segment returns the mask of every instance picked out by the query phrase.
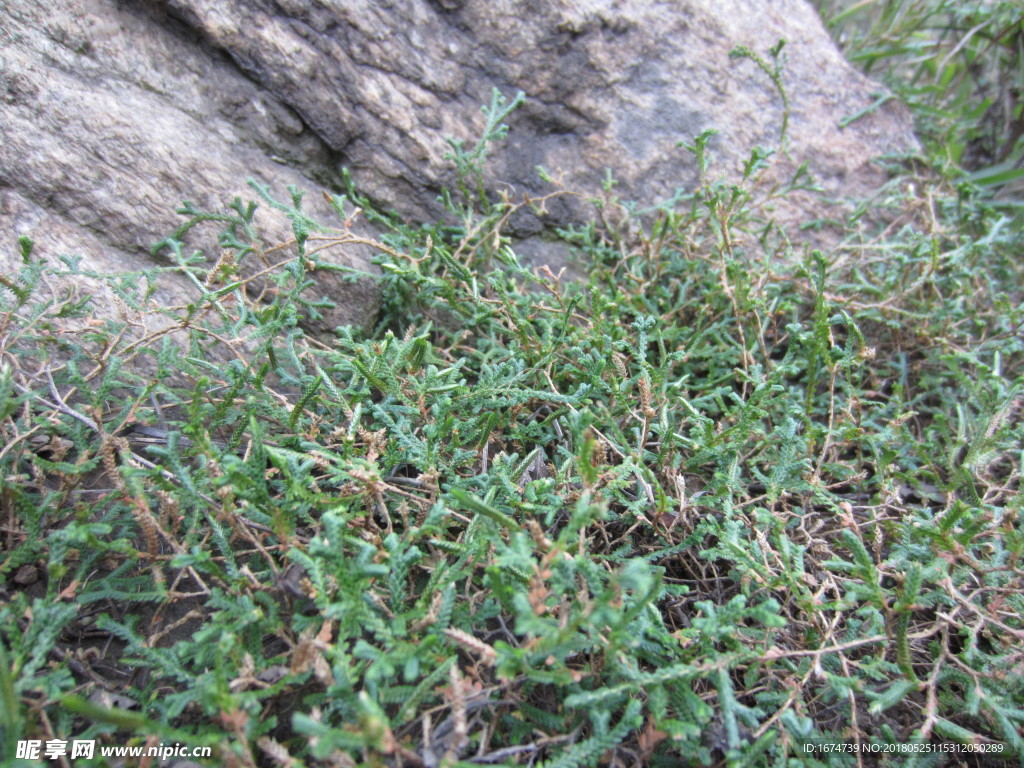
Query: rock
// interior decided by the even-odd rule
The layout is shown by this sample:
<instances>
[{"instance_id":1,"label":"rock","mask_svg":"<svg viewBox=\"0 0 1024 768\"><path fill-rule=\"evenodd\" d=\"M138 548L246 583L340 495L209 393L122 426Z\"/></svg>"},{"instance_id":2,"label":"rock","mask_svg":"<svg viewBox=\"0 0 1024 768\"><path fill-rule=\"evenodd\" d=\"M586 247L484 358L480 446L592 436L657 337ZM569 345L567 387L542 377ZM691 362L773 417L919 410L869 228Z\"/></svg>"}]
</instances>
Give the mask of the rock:
<instances>
[{"instance_id":1,"label":"rock","mask_svg":"<svg viewBox=\"0 0 1024 768\"><path fill-rule=\"evenodd\" d=\"M480 106L488 102L493 87L510 96L521 89L528 103L511 117L508 144L495 152L488 177L492 188L536 195L551 190L534 170L543 165L571 189L595 195L608 167L612 168L620 197L649 206L698 181L693 156L677 146L711 127L721 131L710 144L719 161L714 170L735 178L754 146L779 147L784 108L776 86L751 58L730 59L730 51L741 44L767 61L769 49L784 38L787 61L781 76L790 102L788 157L778 167L783 176L805 161L830 196L858 195L876 186L883 176L870 162L879 155L917 148L909 113L893 100L842 129L840 121L874 104L881 88L853 70L833 44L807 0L686 0L670 4L656 0L557 0L541 3L524 0L466 0L458 2L328 3L311 0L162 0L164 5L232 58L240 68L298 114L352 172L359 186L381 203L418 218L438 216L437 194L453 181L447 136L474 142L484 126ZM806 198L781 216L792 219L821 216L821 200ZM548 223L563 225L579 214L572 205L554 203ZM519 222L521 236L536 234L542 223Z\"/></svg>"},{"instance_id":2,"label":"rock","mask_svg":"<svg viewBox=\"0 0 1024 768\"><path fill-rule=\"evenodd\" d=\"M100 274L167 266L168 260L150 255L151 246L177 229L184 219L174 211L186 199L207 210L224 211L234 196L255 200L248 177L268 186L279 199L288 200L287 185L314 190L320 185L302 171L330 167L330 151L287 106L243 75L223 54L198 42L194 34L155 7L111 0L70 0L56 5L35 0L1 0L0 5L0 210L3 214L0 270L13 275L21 264L15 237L26 234L37 241L35 253L55 264L62 253L81 255L81 268ZM317 290L338 302L323 325L364 324L375 315L378 299L372 279L350 286L334 275L326 275ZM183 275L164 273L156 295L163 307L195 301L200 293ZM97 294L92 309L100 317L120 314L99 278L75 280L74 289ZM186 252L201 247L212 262L221 255L216 239L219 225L198 227L188 238ZM290 236L288 220L263 204L256 218L275 239ZM369 270L366 252L336 248L329 260ZM337 220L318 192L307 196L313 214L326 223Z\"/></svg>"},{"instance_id":3,"label":"rock","mask_svg":"<svg viewBox=\"0 0 1024 768\"><path fill-rule=\"evenodd\" d=\"M342 167L373 200L415 219L440 216L439 191L454 180L448 136L474 144L485 123L481 109L495 87L508 96L524 91L528 101L509 118L509 139L494 150L485 179L493 194L539 195L553 190L535 171L541 165L572 190L595 195L610 166L619 196L647 206L697 182L694 159L677 145L712 127L720 131L711 144L718 170L734 178L754 145L779 147L784 104L771 80L752 59L728 57L737 44L763 56L781 37L788 60L781 74L790 102L788 154L780 154L780 174L805 161L832 197L861 194L882 178L871 158L917 147L908 113L893 100L841 129L839 121L872 105L880 89L844 62L807 0L682 0L671 4L656 0L421 0L346 4L321 0L117 0L0 0L0 209L3 213L0 267L9 275L19 264L15 236L29 233L51 262L61 252L82 254L84 267L103 273L167 263L149 256L149 247L182 222L174 210L184 198L202 208L223 210L232 197L255 198L244 182L251 176L285 199L289 183L307 190L311 213L324 223L338 223L321 198L321 188L338 189ZM322 327L372 322L378 297L371 281L350 285L328 272L316 290L338 302ZM543 220L522 216L513 223L530 264L547 260L545 231L582 215L573 198L559 198ZM177 304L195 298L195 289L181 276L164 275L160 300ZM793 222L821 215L821 200L804 197L775 213ZM330 259L366 269L368 252L336 245ZM218 258L214 227L193 233L190 245ZM288 236L287 222L263 205L258 216L276 237ZM556 269L566 260L556 252L549 257ZM100 291L98 280L78 285Z\"/></svg>"}]
</instances>

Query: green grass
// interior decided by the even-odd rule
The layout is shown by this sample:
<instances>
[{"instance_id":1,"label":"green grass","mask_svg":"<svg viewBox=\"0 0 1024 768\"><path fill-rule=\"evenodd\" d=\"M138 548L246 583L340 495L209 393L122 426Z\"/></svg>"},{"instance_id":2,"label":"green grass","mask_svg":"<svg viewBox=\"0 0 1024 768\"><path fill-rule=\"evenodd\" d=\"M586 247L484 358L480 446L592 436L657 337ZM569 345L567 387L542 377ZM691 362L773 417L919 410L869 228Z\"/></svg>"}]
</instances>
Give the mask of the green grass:
<instances>
[{"instance_id":1,"label":"green grass","mask_svg":"<svg viewBox=\"0 0 1024 768\"><path fill-rule=\"evenodd\" d=\"M23 239L24 268L0 293L0 579L0 727L9 765L18 739L97 738L106 743L210 745L217 765L457 765L479 760L523 765L857 765L854 756L808 752L804 746L832 740L885 749L979 745L1010 765L1024 757L1024 574L1020 487L1022 468L1022 267L1019 222L983 188L927 175L894 179L889 192L915 214L903 228L858 235L833 259L791 243L759 213L770 190L760 180L769 158L755 152L742 184L726 184L706 167L702 186L613 230L593 222L555 233L594 264L585 286L522 267L502 228L515 206L482 192L479 171L511 105L495 96L486 135L472 152L452 145L462 182L446 196L447 218L424 224L381 214L353 189L334 199L341 221L359 207L384 233L375 245L384 307L376 329L314 339L301 328L322 306L312 285L322 248L346 239L305 216L298 193L285 203L254 187L259 203L291 218L294 239L265 243L247 203L218 212L226 254L216 264L186 255L176 237L160 244L197 286L191 305L159 306L142 276L112 276L126 313L160 318L190 335L186 348L156 336L140 344L124 321L62 331L59 321L92 315L88 303L46 293L45 275L80 271L74 260L47 266ZM239 265L271 251L284 261L262 302L248 297ZM945 753L876 752L864 764L936 765ZM592 204L635 210L607 187ZM210 214L183 208L187 227ZM40 368L40 348L62 353ZM690 147L702 165L704 135Z\"/></svg>"},{"instance_id":2,"label":"green grass","mask_svg":"<svg viewBox=\"0 0 1024 768\"><path fill-rule=\"evenodd\" d=\"M1024 201L1021 194L1024 167L1024 6L1016 0L869 0L860 3L849 0L816 0L817 7L849 59L871 76L882 80L911 107L930 156L953 178L960 178L1000 193L1000 204L1018 213Z\"/></svg>"}]
</instances>

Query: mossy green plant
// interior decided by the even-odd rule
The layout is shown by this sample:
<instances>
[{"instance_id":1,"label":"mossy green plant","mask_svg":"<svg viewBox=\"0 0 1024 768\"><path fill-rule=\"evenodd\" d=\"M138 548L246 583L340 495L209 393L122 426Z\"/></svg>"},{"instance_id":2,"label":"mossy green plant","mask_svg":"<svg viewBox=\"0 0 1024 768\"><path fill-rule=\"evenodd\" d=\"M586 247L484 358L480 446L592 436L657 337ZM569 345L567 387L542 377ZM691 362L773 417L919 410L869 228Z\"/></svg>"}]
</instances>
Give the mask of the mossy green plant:
<instances>
[{"instance_id":1,"label":"mossy green plant","mask_svg":"<svg viewBox=\"0 0 1024 768\"><path fill-rule=\"evenodd\" d=\"M217 747L216 764L346 765L495 763L560 765L855 765L857 758L814 750L824 742L843 740L909 765L927 749L976 748L1010 761L1023 756L1024 689L1019 672L1024 541L1020 527L1022 364L1019 237L1002 212L971 188L930 181L935 227L891 232L847 261L810 249L801 256L759 216L763 197L786 192L763 182L771 152L755 150L742 181L722 182L702 151L707 134L689 143L703 176L699 188L642 213L614 197L611 182L595 201L634 212L628 232L586 222L557 234L593 264L588 282L572 285L521 265L503 228L513 204L478 194L485 151L453 147L463 183L448 203L452 219L423 225L380 213L352 189L333 200L343 220L356 205L384 231L375 246L384 304L376 329L339 328L329 344L302 330L320 309L304 295L318 266L311 252L337 235L305 216L296 189L283 204L266 188L218 213L183 207L186 224L162 245L195 280L196 297L176 319L192 335L186 347L132 339L123 324L54 333L68 305L48 298L42 276L78 265L47 266L24 243L25 267L0 292L0 494L4 523L0 649L5 746L25 738L97 738L103 744L171 737ZM258 247L291 253L268 303L255 303L231 268ZM185 257L180 238L197 222L220 221L230 261ZM262 243L254 206L271 205L295 224L289 243ZM138 282L113 277L137 311L167 313ZM484 144L499 140L511 103L494 97ZM223 343L246 345L247 357L216 366L210 353ZM59 342L67 361L40 370L28 361ZM155 375L133 366L148 348Z\"/></svg>"}]
</instances>

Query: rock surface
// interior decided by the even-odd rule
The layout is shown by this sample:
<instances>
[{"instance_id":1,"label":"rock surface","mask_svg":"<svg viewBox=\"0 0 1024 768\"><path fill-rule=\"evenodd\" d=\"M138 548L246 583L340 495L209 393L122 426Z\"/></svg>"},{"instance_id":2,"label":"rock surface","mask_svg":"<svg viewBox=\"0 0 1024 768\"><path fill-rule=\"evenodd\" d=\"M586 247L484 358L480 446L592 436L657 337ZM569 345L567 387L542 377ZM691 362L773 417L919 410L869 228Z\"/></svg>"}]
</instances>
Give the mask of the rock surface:
<instances>
[{"instance_id":1,"label":"rock surface","mask_svg":"<svg viewBox=\"0 0 1024 768\"><path fill-rule=\"evenodd\" d=\"M150 248L184 223L175 211L185 199L206 210L224 211L234 196L255 199L248 177L269 186L277 198L288 200L288 184L315 191L317 182L284 162L312 167L329 165L330 150L287 107L245 76L222 54L197 42L195 35L157 8L104 0L73 0L58 4L34 0L0 0L0 270L13 275L21 264L15 237L29 234L36 242L35 253L56 264L59 254L80 255L82 268L101 274L168 266L167 260L150 256ZM379 296L371 279L352 286L329 274L318 289L338 302L325 325L362 324L373 317ZM157 297L165 306L198 299L197 289L181 275L163 274ZM217 225L205 225L187 240L190 248L202 248L212 261L218 258ZM78 289L97 293L94 309L99 316L115 312L100 278L75 281ZM259 214L268 232L285 239L290 234L288 222L263 205ZM334 253L335 261L369 269L365 252ZM311 209L325 222L336 220L318 194L309 194Z\"/></svg>"},{"instance_id":2,"label":"rock surface","mask_svg":"<svg viewBox=\"0 0 1024 768\"><path fill-rule=\"evenodd\" d=\"M325 224L336 220L323 206L318 189L337 185L344 166L374 200L415 218L437 216L439 190L453 180L447 137L476 142L493 87L510 96L522 89L528 102L509 118L510 138L494 150L487 177L492 190L537 194L552 190L534 170L541 165L571 188L594 195L610 166L620 197L651 205L697 180L692 156L677 146L710 127L720 131L711 144L718 170L734 176L754 146L779 147L784 104L772 81L750 58L729 59L729 51L741 44L763 57L781 37L788 60L781 74L790 101L789 144L782 171L805 161L832 196L862 193L882 178L871 158L916 147L908 112L892 101L841 129L840 121L872 105L880 87L856 73L841 57L807 0L406 0L349 4L336 0L67 0L57 5L41 0L0 0L0 252L5 273L16 263L14 236L31 233L43 254L81 253L90 267L102 271L150 265L149 246L181 223L174 210L183 198L219 210L235 195L254 198L244 181L252 176L284 198L288 183L310 190L312 210ZM318 289L339 302L327 325L372 319L376 297L371 283L348 285L335 278ZM564 224L579 211L554 205L549 222L518 221L519 236L537 235L544 224ZM366 252L337 249L335 260L366 267ZM191 289L183 282L166 281L168 299ZM199 243L215 258L209 232Z\"/></svg>"},{"instance_id":3,"label":"rock surface","mask_svg":"<svg viewBox=\"0 0 1024 768\"><path fill-rule=\"evenodd\" d=\"M495 185L536 193L551 189L537 179L538 164L563 177L568 186L595 193L609 165L618 179L620 196L649 204L696 180L693 159L676 145L711 127L721 131L713 142L721 168L733 174L755 146L778 147L784 106L770 78L750 59L730 60L729 51L742 44L764 58L780 38L787 40L783 78L792 105L789 129L794 164L810 159L813 172L830 192L856 191L878 180L869 160L881 154L916 147L908 114L894 102L841 130L839 121L873 104L878 86L856 73L839 54L807 0L675 0L558 0L550 3L525 0L407 0L391 3L349 3L307 0L163 0L165 5L238 63L239 68L296 111L375 198L421 217L435 214L437 191L451 176L446 136L475 141L484 125L480 109L495 86L509 96L522 89L528 104L512 116L509 144L495 155L491 177Z\"/></svg>"}]
</instances>

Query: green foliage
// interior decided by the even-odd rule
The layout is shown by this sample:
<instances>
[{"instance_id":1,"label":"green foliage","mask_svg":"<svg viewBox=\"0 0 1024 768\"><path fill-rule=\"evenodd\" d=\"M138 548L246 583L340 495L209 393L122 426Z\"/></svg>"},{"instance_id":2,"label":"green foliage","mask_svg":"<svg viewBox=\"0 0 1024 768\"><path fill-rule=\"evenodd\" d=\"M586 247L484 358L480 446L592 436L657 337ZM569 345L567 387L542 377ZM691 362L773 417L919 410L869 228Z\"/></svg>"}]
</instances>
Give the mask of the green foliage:
<instances>
[{"instance_id":1,"label":"green foliage","mask_svg":"<svg viewBox=\"0 0 1024 768\"><path fill-rule=\"evenodd\" d=\"M867 3L844 0L817 0L818 8L849 59L871 76L880 78L912 108L929 154L952 175L990 191L1000 192L1000 204L1020 213L1020 181L1024 176L1024 100L1020 99L1024 81L1024 7L1016 0L889 0ZM873 110L891 96L880 93Z\"/></svg>"},{"instance_id":2,"label":"green foliage","mask_svg":"<svg viewBox=\"0 0 1024 768\"><path fill-rule=\"evenodd\" d=\"M771 151L755 149L738 182L718 179L705 151L710 132L687 144L702 174L699 188L643 212L613 196L613 179L594 204L629 211L630 227L610 228L599 219L554 233L594 264L587 284L565 285L549 270L523 268L503 227L516 209L544 204L489 199L481 165L514 105L495 93L482 140L472 151L452 142L459 184L446 221L418 226L378 212L353 190L332 200L341 216L354 203L385 232L375 242L384 308L375 328L316 339L304 329L324 305L309 298L320 245L345 241L307 216L295 189L286 204L254 185L262 204L289 220L294 237L286 243L264 243L251 204L237 200L223 213L183 206L187 221L160 246L195 288L193 301L177 309L158 305L151 288L158 275L109 276L124 305L123 318L58 332L57 318L89 317L88 301L46 294L44 277L82 274L74 260L44 266L23 241L24 269L0 295L0 495L3 529L0 678L5 748L19 739L89 734L107 744L155 737L215 746L216 765L495 764L826 765L803 746L852 739L864 745L982 743L1019 759L1024 721L1021 504L1022 276L1017 231L976 190L931 183L931 227L908 226L870 244L850 238L851 261L809 249L801 256L768 216L773 198L814 187L803 168L784 186L767 182ZM185 254L182 239L194 225L222 225L220 259ZM272 254L279 260L259 301L244 262ZM181 345L130 323L134 312L161 319L188 336Z\"/></svg>"},{"instance_id":3,"label":"green foliage","mask_svg":"<svg viewBox=\"0 0 1024 768\"><path fill-rule=\"evenodd\" d=\"M785 45L785 40L780 39L768 52L772 59L772 64L746 46L738 46L729 52L730 59L740 59L747 58L751 60L769 77L779 93L783 106L783 113L780 128L780 143L785 146L790 116L790 102L782 78L785 61L782 51Z\"/></svg>"}]
</instances>

